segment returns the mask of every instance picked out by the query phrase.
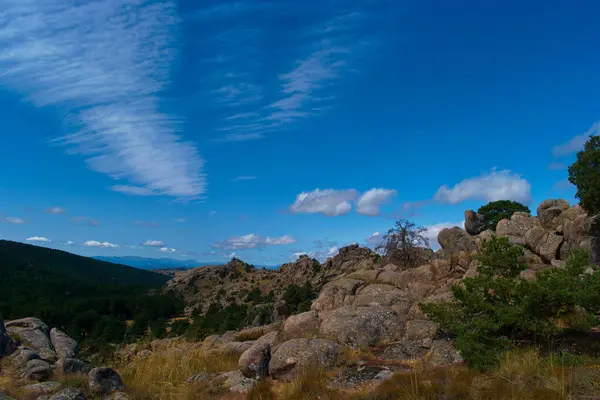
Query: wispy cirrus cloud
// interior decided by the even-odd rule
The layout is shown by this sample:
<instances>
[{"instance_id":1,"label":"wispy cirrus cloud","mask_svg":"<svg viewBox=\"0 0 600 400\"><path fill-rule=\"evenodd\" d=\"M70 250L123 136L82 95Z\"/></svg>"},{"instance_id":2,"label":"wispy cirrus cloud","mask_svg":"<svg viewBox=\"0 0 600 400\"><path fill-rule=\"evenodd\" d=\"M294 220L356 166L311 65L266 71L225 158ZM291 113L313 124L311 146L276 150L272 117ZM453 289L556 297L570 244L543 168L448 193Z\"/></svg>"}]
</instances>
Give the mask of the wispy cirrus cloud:
<instances>
[{"instance_id":1,"label":"wispy cirrus cloud","mask_svg":"<svg viewBox=\"0 0 600 400\"><path fill-rule=\"evenodd\" d=\"M89 226L96 227L100 225L99 221L95 219L84 217L73 217L75 218L71 218L71 221L75 223L81 224Z\"/></svg>"},{"instance_id":2,"label":"wispy cirrus cloud","mask_svg":"<svg viewBox=\"0 0 600 400\"><path fill-rule=\"evenodd\" d=\"M255 176L237 176L230 181L234 182L241 181L255 180L258 178Z\"/></svg>"},{"instance_id":3,"label":"wispy cirrus cloud","mask_svg":"<svg viewBox=\"0 0 600 400\"><path fill-rule=\"evenodd\" d=\"M553 147L552 152L553 156L557 158L571 155L583 149L585 144L590 136L595 136L600 135L600 121L592 125L590 129L584 133L573 137L568 141L559 145Z\"/></svg>"},{"instance_id":4,"label":"wispy cirrus cloud","mask_svg":"<svg viewBox=\"0 0 600 400\"><path fill-rule=\"evenodd\" d=\"M134 225L141 226L152 227L156 227L160 225L156 222L152 221L136 220L135 222L134 220Z\"/></svg>"},{"instance_id":5,"label":"wispy cirrus cloud","mask_svg":"<svg viewBox=\"0 0 600 400\"><path fill-rule=\"evenodd\" d=\"M91 169L127 183L113 186L112 190L133 195L165 195L180 198L193 198L205 192L205 178L202 173L203 161L192 143L182 141L180 134L183 120L179 116L165 113L161 106L160 92L169 86L172 62L178 57L179 18L175 1L127 0L100 0L84 2L73 0L3 0L0 16L0 45L3 49L0 59L0 81L3 87L21 93L28 102L38 107L52 106L60 109L73 132L55 142L68 146L70 152L85 155L87 164Z\"/></svg>"},{"instance_id":6,"label":"wispy cirrus cloud","mask_svg":"<svg viewBox=\"0 0 600 400\"><path fill-rule=\"evenodd\" d=\"M58 206L54 206L56 207L53 207L46 209L46 213L55 215L62 214L66 213L66 210L63 208Z\"/></svg>"},{"instance_id":7,"label":"wispy cirrus cloud","mask_svg":"<svg viewBox=\"0 0 600 400\"><path fill-rule=\"evenodd\" d=\"M166 246L165 245L164 242L157 240L147 240L141 245L148 247L157 247L161 248Z\"/></svg>"},{"instance_id":8,"label":"wispy cirrus cloud","mask_svg":"<svg viewBox=\"0 0 600 400\"><path fill-rule=\"evenodd\" d=\"M21 224L25 224L26 222L25 220L19 217L9 216L7 217L4 218L4 219L7 223L20 225Z\"/></svg>"}]
</instances>

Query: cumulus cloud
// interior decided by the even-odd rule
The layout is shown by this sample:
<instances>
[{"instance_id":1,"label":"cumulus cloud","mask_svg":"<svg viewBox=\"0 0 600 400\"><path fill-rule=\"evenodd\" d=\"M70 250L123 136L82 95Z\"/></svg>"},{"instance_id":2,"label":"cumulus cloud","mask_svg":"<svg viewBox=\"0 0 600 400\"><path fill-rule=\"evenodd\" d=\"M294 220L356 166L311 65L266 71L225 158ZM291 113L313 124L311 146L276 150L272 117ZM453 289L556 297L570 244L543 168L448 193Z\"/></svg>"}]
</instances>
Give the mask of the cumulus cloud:
<instances>
[{"instance_id":1,"label":"cumulus cloud","mask_svg":"<svg viewBox=\"0 0 600 400\"><path fill-rule=\"evenodd\" d=\"M89 241L85 241L83 245L87 247L109 248L117 248L120 246L104 241L106 242L101 242L93 240L87 240Z\"/></svg>"},{"instance_id":2,"label":"cumulus cloud","mask_svg":"<svg viewBox=\"0 0 600 400\"><path fill-rule=\"evenodd\" d=\"M373 188L362 195L358 200L356 204L356 208L358 213L370 216L376 216L380 214L380 206L390 201L398 193L394 190L381 188Z\"/></svg>"},{"instance_id":3,"label":"cumulus cloud","mask_svg":"<svg viewBox=\"0 0 600 400\"><path fill-rule=\"evenodd\" d=\"M312 192L303 192L298 195L294 204L290 206L290 211L294 213L321 213L328 216L336 216L348 214L352 207L351 202L355 200L358 194L356 190L352 189L348 190L320 189L316 189Z\"/></svg>"},{"instance_id":4,"label":"cumulus cloud","mask_svg":"<svg viewBox=\"0 0 600 400\"><path fill-rule=\"evenodd\" d=\"M17 217L6 217L4 218L7 223L14 224L25 224L25 220L21 218Z\"/></svg>"},{"instance_id":5,"label":"cumulus cloud","mask_svg":"<svg viewBox=\"0 0 600 400\"><path fill-rule=\"evenodd\" d=\"M54 207L52 207L47 209L46 212L50 214L55 214L53 215L62 214L66 212L67 211L63 208L58 206Z\"/></svg>"},{"instance_id":6,"label":"cumulus cloud","mask_svg":"<svg viewBox=\"0 0 600 400\"><path fill-rule=\"evenodd\" d=\"M212 247L221 249L232 250L243 250L261 248L272 245L286 245L295 243L296 241L293 237L286 235L278 238L264 237L252 233L244 236L235 236L219 242L213 243Z\"/></svg>"},{"instance_id":7,"label":"cumulus cloud","mask_svg":"<svg viewBox=\"0 0 600 400\"><path fill-rule=\"evenodd\" d=\"M159 249L161 252L172 253L176 252L176 249L164 247L162 247Z\"/></svg>"},{"instance_id":8,"label":"cumulus cloud","mask_svg":"<svg viewBox=\"0 0 600 400\"><path fill-rule=\"evenodd\" d=\"M143 243L143 246L150 247L161 247L161 248L165 246L164 242L157 240L148 240Z\"/></svg>"},{"instance_id":9,"label":"cumulus cloud","mask_svg":"<svg viewBox=\"0 0 600 400\"><path fill-rule=\"evenodd\" d=\"M293 261L297 260L301 256L305 255L311 258L317 259L318 261L322 262L326 261L329 257L334 257L339 251L339 249L336 245L325 250L305 252L295 252L289 257Z\"/></svg>"},{"instance_id":10,"label":"cumulus cloud","mask_svg":"<svg viewBox=\"0 0 600 400\"><path fill-rule=\"evenodd\" d=\"M488 174L464 180L452 187L444 186L440 187L434 197L437 201L448 204L458 204L467 200L482 200L486 201L509 200L517 201L523 203L529 203L531 199L531 187L530 183L519 175L508 170L498 171L494 169Z\"/></svg>"},{"instance_id":11,"label":"cumulus cloud","mask_svg":"<svg viewBox=\"0 0 600 400\"><path fill-rule=\"evenodd\" d=\"M575 136L568 141L562 144L553 147L552 154L556 157L562 157L571 155L583 149L585 144L590 136L595 136L600 135L600 122L596 122L588 131L580 135Z\"/></svg>"},{"instance_id":12,"label":"cumulus cloud","mask_svg":"<svg viewBox=\"0 0 600 400\"><path fill-rule=\"evenodd\" d=\"M68 147L69 153L83 154L90 169L127 183L115 186L113 190L128 194L145 195L152 194L191 199L205 192L205 178L202 172L203 162L193 144L181 140L181 131L185 121L178 115L165 113L160 95L171 83L171 71L180 51L180 22L176 2L172 0L103 0L89 1L67 0L3 0L0 18L0 46L3 50L0 60L0 82L4 88L15 91L36 107L51 107L58 110L74 133L55 141Z\"/></svg>"},{"instance_id":13,"label":"cumulus cloud","mask_svg":"<svg viewBox=\"0 0 600 400\"><path fill-rule=\"evenodd\" d=\"M52 241L51 240L47 238L34 236L26 239L24 239L28 242L48 243Z\"/></svg>"}]
</instances>

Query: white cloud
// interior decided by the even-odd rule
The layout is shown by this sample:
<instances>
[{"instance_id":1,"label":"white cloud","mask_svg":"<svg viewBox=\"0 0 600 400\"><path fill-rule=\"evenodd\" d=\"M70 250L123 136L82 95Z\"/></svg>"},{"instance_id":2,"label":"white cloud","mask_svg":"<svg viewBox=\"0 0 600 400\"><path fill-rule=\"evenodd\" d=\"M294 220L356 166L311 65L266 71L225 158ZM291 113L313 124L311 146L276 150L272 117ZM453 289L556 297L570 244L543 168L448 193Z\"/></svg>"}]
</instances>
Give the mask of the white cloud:
<instances>
[{"instance_id":1,"label":"white cloud","mask_svg":"<svg viewBox=\"0 0 600 400\"><path fill-rule=\"evenodd\" d=\"M383 234L379 232L375 232L365 239L366 243L374 247L378 246L382 243L383 239Z\"/></svg>"},{"instance_id":2,"label":"white cloud","mask_svg":"<svg viewBox=\"0 0 600 400\"><path fill-rule=\"evenodd\" d=\"M552 150L552 154L556 157L562 157L571 155L583 149L585 144L590 136L595 136L600 135L600 122L596 122L588 131L583 134L574 137L568 141L560 145L555 146Z\"/></svg>"},{"instance_id":3,"label":"white cloud","mask_svg":"<svg viewBox=\"0 0 600 400\"><path fill-rule=\"evenodd\" d=\"M174 220L177 222L182 223L184 223L188 221L184 218L178 218Z\"/></svg>"},{"instance_id":4,"label":"white cloud","mask_svg":"<svg viewBox=\"0 0 600 400\"><path fill-rule=\"evenodd\" d=\"M21 218L17 217L5 217L5 221L11 224L25 224L25 220Z\"/></svg>"},{"instance_id":5,"label":"white cloud","mask_svg":"<svg viewBox=\"0 0 600 400\"><path fill-rule=\"evenodd\" d=\"M296 241L293 237L286 235L278 238L264 237L251 233L243 236L235 236L219 242L214 243L212 246L215 248L230 250L242 250L260 248L272 245L286 245L295 243Z\"/></svg>"},{"instance_id":6,"label":"white cloud","mask_svg":"<svg viewBox=\"0 0 600 400\"><path fill-rule=\"evenodd\" d=\"M290 211L294 213L321 213L330 216L346 215L352 209L351 202L355 200L358 194L356 190L352 189L348 190L320 189L316 189L312 192L303 192L298 195L294 204L290 207Z\"/></svg>"},{"instance_id":7,"label":"white cloud","mask_svg":"<svg viewBox=\"0 0 600 400\"><path fill-rule=\"evenodd\" d=\"M51 242L51 240L47 238L43 237L39 237L35 236L37 237L31 237L26 239L27 242L34 242L47 243Z\"/></svg>"},{"instance_id":8,"label":"white cloud","mask_svg":"<svg viewBox=\"0 0 600 400\"><path fill-rule=\"evenodd\" d=\"M162 247L159 249L161 252L172 253L176 252L176 249L164 247Z\"/></svg>"},{"instance_id":9,"label":"white cloud","mask_svg":"<svg viewBox=\"0 0 600 400\"><path fill-rule=\"evenodd\" d=\"M139 196L153 196L158 194L150 189L145 187L141 187L128 185L114 185L109 188L113 191L121 193L128 195Z\"/></svg>"},{"instance_id":10,"label":"white cloud","mask_svg":"<svg viewBox=\"0 0 600 400\"><path fill-rule=\"evenodd\" d=\"M67 211L63 208L58 206L54 207L53 207L46 210L47 213L52 214L62 214L66 212Z\"/></svg>"},{"instance_id":11,"label":"white cloud","mask_svg":"<svg viewBox=\"0 0 600 400\"><path fill-rule=\"evenodd\" d=\"M339 248L336 246L334 246L322 251L296 252L291 255L290 258L293 261L297 260L301 256L305 255L311 258L317 259L318 261L322 262L326 261L329 257L333 257L339 252Z\"/></svg>"},{"instance_id":12,"label":"white cloud","mask_svg":"<svg viewBox=\"0 0 600 400\"><path fill-rule=\"evenodd\" d=\"M358 213L370 216L376 216L380 214L380 206L390 201L397 193L395 190L379 188L373 188L362 195L358 200L356 204L356 208Z\"/></svg>"},{"instance_id":13,"label":"white cloud","mask_svg":"<svg viewBox=\"0 0 600 400\"><path fill-rule=\"evenodd\" d=\"M76 244L72 241L67 241L62 244L67 245L68 245L68 246Z\"/></svg>"},{"instance_id":14,"label":"white cloud","mask_svg":"<svg viewBox=\"0 0 600 400\"><path fill-rule=\"evenodd\" d=\"M255 176L239 176L232 179L232 182L241 181L254 180L258 178Z\"/></svg>"},{"instance_id":15,"label":"white cloud","mask_svg":"<svg viewBox=\"0 0 600 400\"><path fill-rule=\"evenodd\" d=\"M229 258L233 258L237 255L235 254L237 253L233 252L229 254L228 257Z\"/></svg>"},{"instance_id":16,"label":"white cloud","mask_svg":"<svg viewBox=\"0 0 600 400\"><path fill-rule=\"evenodd\" d=\"M87 247L91 247L108 248L117 248L120 246L104 241L106 242L101 242L93 240L87 240L89 241L85 241L83 245Z\"/></svg>"},{"instance_id":17,"label":"white cloud","mask_svg":"<svg viewBox=\"0 0 600 400\"><path fill-rule=\"evenodd\" d=\"M21 93L27 101L38 107L49 106L58 110L75 132L57 141L69 146L69 151L87 155L87 165L92 169L116 179L127 181L133 185L117 185L114 190L135 194L154 194L193 199L205 191L205 176L201 173L203 162L193 144L181 140L180 133L184 124L179 116L164 113L159 93L171 85L171 69L180 51L179 44L180 24L176 2L172 0L156 2L149 0L100 0L83 2L75 0L3 0L0 18L0 46L3 50L0 56L0 82L4 88Z\"/></svg>"},{"instance_id":18,"label":"white cloud","mask_svg":"<svg viewBox=\"0 0 600 400\"><path fill-rule=\"evenodd\" d=\"M134 221L134 224L139 226L156 227L158 226L158 223L153 221L149 221L137 220L138 221Z\"/></svg>"},{"instance_id":19,"label":"white cloud","mask_svg":"<svg viewBox=\"0 0 600 400\"><path fill-rule=\"evenodd\" d=\"M489 174L478 177L463 180L451 188L446 185L440 187L434 197L439 202L450 204L458 204L466 200L482 200L486 201L511 200L525 203L529 203L531 199L531 187L530 183L519 175L507 170L498 172L494 169Z\"/></svg>"},{"instance_id":20,"label":"white cloud","mask_svg":"<svg viewBox=\"0 0 600 400\"><path fill-rule=\"evenodd\" d=\"M163 247L165 246L164 242L156 240L148 240L143 243L143 246L150 247Z\"/></svg>"}]
</instances>

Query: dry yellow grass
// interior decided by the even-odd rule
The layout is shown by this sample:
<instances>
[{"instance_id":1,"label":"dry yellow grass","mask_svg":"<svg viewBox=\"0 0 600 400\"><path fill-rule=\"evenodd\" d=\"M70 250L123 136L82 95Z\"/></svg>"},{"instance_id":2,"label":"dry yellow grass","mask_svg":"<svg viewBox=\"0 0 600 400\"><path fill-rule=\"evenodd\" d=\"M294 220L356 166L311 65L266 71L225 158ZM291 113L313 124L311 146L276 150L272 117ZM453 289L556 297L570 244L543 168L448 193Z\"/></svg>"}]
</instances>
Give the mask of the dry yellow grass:
<instances>
[{"instance_id":1,"label":"dry yellow grass","mask_svg":"<svg viewBox=\"0 0 600 400\"><path fill-rule=\"evenodd\" d=\"M239 354L208 352L201 348L182 350L175 347L162 350L151 354L146 357L123 366L116 366L128 390L128 394L135 400L150 400L209 399L218 398L220 387L209 387L205 384L194 385L186 382L189 377L201 373L216 373L229 371L237 369Z\"/></svg>"}]
</instances>

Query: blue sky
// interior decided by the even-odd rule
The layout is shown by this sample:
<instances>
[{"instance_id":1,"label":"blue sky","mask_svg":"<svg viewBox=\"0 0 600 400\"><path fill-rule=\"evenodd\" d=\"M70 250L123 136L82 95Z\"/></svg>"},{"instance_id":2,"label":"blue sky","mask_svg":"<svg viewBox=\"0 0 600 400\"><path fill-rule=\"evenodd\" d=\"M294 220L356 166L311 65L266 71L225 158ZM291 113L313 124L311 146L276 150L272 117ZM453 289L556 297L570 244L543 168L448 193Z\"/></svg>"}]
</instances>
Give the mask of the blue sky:
<instances>
[{"instance_id":1,"label":"blue sky","mask_svg":"<svg viewBox=\"0 0 600 400\"><path fill-rule=\"evenodd\" d=\"M233 253L245 260L264 265L286 262L303 252L322 258L348 243L373 243L401 215L429 228L432 239L441 228L462 223L464 209L477 208L491 200L508 198L526 203L534 210L545 198L561 197L575 203L573 188L566 184L567 166L588 135L598 131L600 104L599 3L591 1L541 1L493 3L476 1L306 1L48 0L0 0L0 107L2 143L0 194L0 237L53 247L85 255L131 255L226 261Z\"/></svg>"}]
</instances>

